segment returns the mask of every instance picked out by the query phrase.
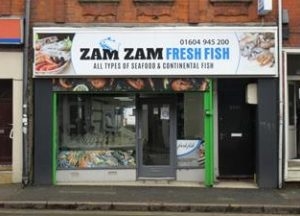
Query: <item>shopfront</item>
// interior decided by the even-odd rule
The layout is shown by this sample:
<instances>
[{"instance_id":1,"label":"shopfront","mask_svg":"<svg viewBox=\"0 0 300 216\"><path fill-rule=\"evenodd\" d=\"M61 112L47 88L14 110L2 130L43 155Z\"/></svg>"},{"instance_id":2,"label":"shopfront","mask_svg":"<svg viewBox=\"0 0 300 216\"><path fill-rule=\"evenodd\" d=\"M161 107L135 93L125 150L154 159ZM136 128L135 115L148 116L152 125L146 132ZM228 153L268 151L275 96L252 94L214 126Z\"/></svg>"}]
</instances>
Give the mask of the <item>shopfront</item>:
<instances>
[{"instance_id":1,"label":"shopfront","mask_svg":"<svg viewBox=\"0 0 300 216\"><path fill-rule=\"evenodd\" d=\"M258 40L266 40L270 37L276 40L276 32L274 28L266 27L262 29L248 28L227 28L223 27L205 28L195 27L127 28L122 27L102 28L34 28L34 38L35 60L34 64L35 136L35 156L34 179L36 184L89 184L137 182L152 180L159 180L202 183L209 186L213 185L220 173L226 175L226 169L220 168L218 161L221 157L218 153L223 146L228 150L225 143L220 146L219 131L225 132L218 128L218 112L222 110L220 105L227 103L232 112L237 111L239 106L230 104L230 91L221 96L228 89L235 91L239 87L229 88L235 80L246 84L239 88L244 91L247 85L254 82L261 91L256 99L271 91L275 94L265 83L276 83L277 68L275 44L262 48L252 44ZM251 151L249 172L254 176L256 166L262 162L262 158L256 159L253 148L256 137L252 133L259 124L254 122L251 128L244 127L245 133L237 129L228 133L237 140L245 135L250 136L246 143L251 148L245 148L245 155ZM245 125L266 107L262 105L256 113L244 119ZM220 92L222 82L225 90ZM227 76L234 79L219 79ZM232 81L226 86L226 80ZM231 164L231 170L237 164ZM230 117L225 124L231 122ZM257 59L258 54L264 54ZM224 110L223 116L228 116Z\"/></svg>"},{"instance_id":2,"label":"shopfront","mask_svg":"<svg viewBox=\"0 0 300 216\"><path fill-rule=\"evenodd\" d=\"M285 102L288 106L285 111L285 126L285 148L284 179L287 182L296 182L300 181L300 126L299 121L300 109L299 84L300 86L299 77L299 70L300 66L299 61L300 57L300 53L299 49L284 49L284 65L286 77L285 82L286 89L285 90Z\"/></svg>"},{"instance_id":3,"label":"shopfront","mask_svg":"<svg viewBox=\"0 0 300 216\"><path fill-rule=\"evenodd\" d=\"M20 183L22 179L22 90L23 82L22 84L23 64L23 54L20 47L23 42L22 27L23 20L19 18L16 17L12 18L0 18L0 29L1 27L0 36L0 183Z\"/></svg>"},{"instance_id":4,"label":"shopfront","mask_svg":"<svg viewBox=\"0 0 300 216\"><path fill-rule=\"evenodd\" d=\"M110 181L117 182L122 181L126 182L156 178L167 180L196 181L200 178L204 178L204 164L205 160L204 143L204 102L205 94L208 94L209 81L201 78L183 79L167 78L163 81L168 82L165 91L161 85L163 79L157 78L129 78L104 78L72 79L59 78L51 80L44 79L36 82L37 85L48 85L53 105L50 109L54 118L45 115L40 116L41 124L47 123L47 118L52 128L52 147L53 156L52 164L54 176L52 180L57 183L64 183L101 182ZM149 80L158 91L137 91L128 83L139 82L148 85ZM185 91L176 92L170 89L172 84L177 82L192 85L190 91ZM95 85L102 81L107 83L106 87L96 90ZM87 90L77 92L76 88L83 88ZM122 87L122 92L111 88L116 88ZM202 91L196 90L201 85ZM45 92L40 94L50 94ZM68 89L64 88L68 85ZM44 148L48 146L40 146Z\"/></svg>"}]
</instances>

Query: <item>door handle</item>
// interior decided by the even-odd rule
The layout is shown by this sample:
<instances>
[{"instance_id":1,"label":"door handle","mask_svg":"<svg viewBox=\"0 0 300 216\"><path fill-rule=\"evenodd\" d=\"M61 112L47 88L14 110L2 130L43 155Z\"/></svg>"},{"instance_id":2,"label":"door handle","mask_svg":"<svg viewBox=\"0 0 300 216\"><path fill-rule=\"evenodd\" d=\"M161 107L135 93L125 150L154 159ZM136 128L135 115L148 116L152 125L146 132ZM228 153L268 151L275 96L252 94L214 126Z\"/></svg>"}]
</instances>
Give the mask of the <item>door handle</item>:
<instances>
[{"instance_id":1,"label":"door handle","mask_svg":"<svg viewBox=\"0 0 300 216\"><path fill-rule=\"evenodd\" d=\"M13 139L13 127L10 131L9 136L10 139Z\"/></svg>"},{"instance_id":2,"label":"door handle","mask_svg":"<svg viewBox=\"0 0 300 216\"><path fill-rule=\"evenodd\" d=\"M11 127L12 125L12 127L9 134L9 138L12 139L13 139L13 124L11 124L13 123L9 124Z\"/></svg>"}]
</instances>

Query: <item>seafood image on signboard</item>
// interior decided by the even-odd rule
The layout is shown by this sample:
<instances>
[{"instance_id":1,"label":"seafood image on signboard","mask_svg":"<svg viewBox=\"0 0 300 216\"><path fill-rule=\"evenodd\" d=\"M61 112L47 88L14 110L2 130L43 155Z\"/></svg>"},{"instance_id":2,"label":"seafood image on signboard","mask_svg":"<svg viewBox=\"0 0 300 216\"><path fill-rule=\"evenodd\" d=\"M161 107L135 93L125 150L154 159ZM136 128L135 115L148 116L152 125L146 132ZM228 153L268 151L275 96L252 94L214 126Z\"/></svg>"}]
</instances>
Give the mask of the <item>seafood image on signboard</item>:
<instances>
[{"instance_id":1,"label":"seafood image on signboard","mask_svg":"<svg viewBox=\"0 0 300 216\"><path fill-rule=\"evenodd\" d=\"M239 42L241 54L241 56L246 58L250 61L256 61L257 65L264 67L264 66L273 67L275 63L274 50L275 52L275 37L274 33L270 32L264 32L262 33L243 33L240 38Z\"/></svg>"},{"instance_id":2,"label":"seafood image on signboard","mask_svg":"<svg viewBox=\"0 0 300 216\"><path fill-rule=\"evenodd\" d=\"M58 91L109 91L122 92L126 91L145 92L188 92L188 91L201 92L207 91L209 88L209 80L204 78L90 78L86 79L64 78L57 79L53 79L53 90Z\"/></svg>"},{"instance_id":3,"label":"seafood image on signboard","mask_svg":"<svg viewBox=\"0 0 300 216\"><path fill-rule=\"evenodd\" d=\"M73 34L50 35L36 34L36 38L34 48L35 54L34 69L36 74L50 75L63 73L70 63L71 61L71 49L72 43L71 39L73 36Z\"/></svg>"}]
</instances>

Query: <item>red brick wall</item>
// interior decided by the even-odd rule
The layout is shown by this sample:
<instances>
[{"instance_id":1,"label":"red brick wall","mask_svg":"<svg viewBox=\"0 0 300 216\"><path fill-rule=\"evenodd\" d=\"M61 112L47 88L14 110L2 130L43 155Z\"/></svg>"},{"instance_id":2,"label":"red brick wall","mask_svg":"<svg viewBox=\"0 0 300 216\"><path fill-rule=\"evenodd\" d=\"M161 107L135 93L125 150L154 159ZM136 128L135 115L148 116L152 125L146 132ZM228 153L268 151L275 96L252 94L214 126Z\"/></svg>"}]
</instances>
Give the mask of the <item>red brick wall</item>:
<instances>
[{"instance_id":1,"label":"red brick wall","mask_svg":"<svg viewBox=\"0 0 300 216\"><path fill-rule=\"evenodd\" d=\"M38 22L61 23L213 23L239 23L250 22L257 23L276 22L277 18L277 1L273 0L273 12L263 17L257 16L257 0L253 0L252 3L212 3L208 0L176 0L172 3L136 3L132 0L122 0L118 3L79 3L78 0L32 0L32 22Z\"/></svg>"},{"instance_id":2,"label":"red brick wall","mask_svg":"<svg viewBox=\"0 0 300 216\"><path fill-rule=\"evenodd\" d=\"M300 46L300 1L298 0L283 0L283 9L287 9L288 10L289 18L289 25L288 23L289 31L289 39L284 41L284 46L291 47L293 47Z\"/></svg>"},{"instance_id":3,"label":"red brick wall","mask_svg":"<svg viewBox=\"0 0 300 216\"><path fill-rule=\"evenodd\" d=\"M21 16L23 15L24 5L24 1L22 0L0 0L0 16Z\"/></svg>"}]
</instances>

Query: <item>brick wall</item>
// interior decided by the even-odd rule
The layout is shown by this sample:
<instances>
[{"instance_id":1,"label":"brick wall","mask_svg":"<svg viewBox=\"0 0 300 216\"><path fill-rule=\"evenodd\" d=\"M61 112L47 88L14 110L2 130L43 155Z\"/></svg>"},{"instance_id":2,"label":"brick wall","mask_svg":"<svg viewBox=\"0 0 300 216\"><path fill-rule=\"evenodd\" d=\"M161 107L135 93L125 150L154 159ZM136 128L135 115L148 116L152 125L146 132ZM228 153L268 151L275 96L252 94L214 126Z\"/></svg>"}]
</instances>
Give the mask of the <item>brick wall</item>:
<instances>
[{"instance_id":1,"label":"brick wall","mask_svg":"<svg viewBox=\"0 0 300 216\"><path fill-rule=\"evenodd\" d=\"M22 0L0 0L0 16L21 16L23 15L24 5L24 1Z\"/></svg>"},{"instance_id":2,"label":"brick wall","mask_svg":"<svg viewBox=\"0 0 300 216\"><path fill-rule=\"evenodd\" d=\"M138 3L131 0L121 0L117 3L113 2L91 3L81 3L77 0L32 0L32 22L64 23L213 23L240 23L249 22L257 23L276 22L277 16L277 1L273 0L274 8L273 12L263 17L257 16L257 0L250 2L221 2L213 3L208 0L175 0L172 2L150 2Z\"/></svg>"},{"instance_id":3,"label":"brick wall","mask_svg":"<svg viewBox=\"0 0 300 216\"><path fill-rule=\"evenodd\" d=\"M287 9L288 10L289 20L288 29L289 27L289 39L284 41L284 46L293 47L298 46L299 48L300 44L300 1L298 0L283 0L283 9Z\"/></svg>"}]
</instances>

